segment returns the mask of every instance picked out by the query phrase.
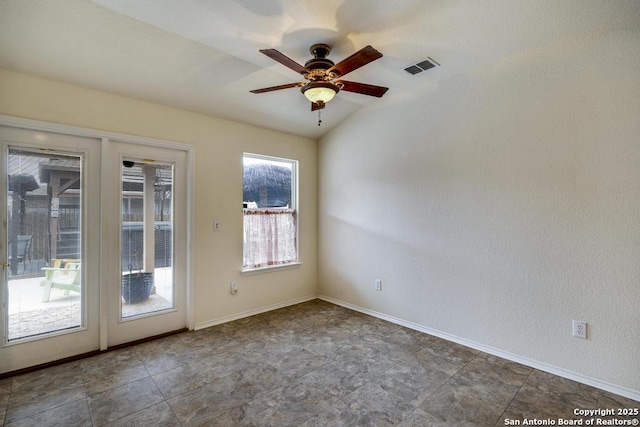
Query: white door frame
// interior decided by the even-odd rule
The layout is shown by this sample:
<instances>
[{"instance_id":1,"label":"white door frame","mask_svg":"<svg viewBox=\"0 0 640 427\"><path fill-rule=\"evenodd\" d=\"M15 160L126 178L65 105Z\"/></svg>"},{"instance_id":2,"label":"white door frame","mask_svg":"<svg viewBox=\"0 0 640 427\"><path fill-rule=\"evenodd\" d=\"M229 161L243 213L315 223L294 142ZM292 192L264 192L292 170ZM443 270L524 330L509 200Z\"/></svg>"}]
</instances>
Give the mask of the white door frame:
<instances>
[{"instance_id":1,"label":"white door frame","mask_svg":"<svg viewBox=\"0 0 640 427\"><path fill-rule=\"evenodd\" d=\"M105 240L102 257L105 268L103 278L109 284L104 287L109 293L107 300L109 304L108 325L108 346L118 345L181 329L186 326L186 294L184 285L186 274L186 222L189 212L186 208L187 180L186 151L156 146L151 147L114 140L110 140L107 145L108 149L107 157L103 157L104 169L110 169L108 179L103 179L103 195L108 197L103 210L103 235ZM174 289L173 308L123 318L120 289L123 268L121 264L122 232L122 216L121 212L123 160L135 160L138 164L157 165L173 165L172 184L172 222L171 267L173 279L172 288ZM155 220L145 218L144 223L153 225ZM144 196L146 202L155 200ZM148 255L145 248L144 257Z\"/></svg>"},{"instance_id":2,"label":"white door frame","mask_svg":"<svg viewBox=\"0 0 640 427\"><path fill-rule=\"evenodd\" d=\"M100 139L82 136L75 136L7 126L1 126L3 139L0 145L4 156L11 147L20 152L34 154L43 153L45 157L68 154L81 156L80 177L81 253L76 257L81 259L81 290L80 294L81 308L81 321L79 325L68 329L62 328L49 331L41 335L32 335L10 340L5 334L8 329L8 312L11 303L8 289L5 288L1 299L4 305L2 340L0 352L0 372L17 370L97 350L99 345L99 289L97 285L100 280L100 243L98 239L90 239L88 233L91 228L100 228L100 198L98 194L100 186ZM8 171L6 162L0 168L4 188L0 192L5 204L7 199L6 180ZM9 285L8 272L3 268L3 284ZM30 297L40 299L41 292L35 291ZM2 214L3 220L7 220L4 204ZM3 253L2 259L6 259L7 254ZM3 228L8 229L8 223Z\"/></svg>"},{"instance_id":3,"label":"white door frame","mask_svg":"<svg viewBox=\"0 0 640 427\"><path fill-rule=\"evenodd\" d=\"M40 131L102 139L102 158L106 158L106 152L110 140L127 143L166 148L185 151L187 159L187 192L186 196L187 204L187 259L186 278L187 282L186 291L186 325L189 330L193 330L194 324L193 304L194 300L193 273L193 258L192 254L193 228L195 221L195 204L194 195L195 173L195 148L190 144L166 140L128 135L86 128L15 117L0 114L0 125L35 131ZM100 350L106 350L108 346L107 340L108 292L105 285L105 269L101 268L101 277L100 328ZM112 177L108 176L107 168L101 168L102 178L101 197L103 204L108 197L105 186Z\"/></svg>"}]
</instances>

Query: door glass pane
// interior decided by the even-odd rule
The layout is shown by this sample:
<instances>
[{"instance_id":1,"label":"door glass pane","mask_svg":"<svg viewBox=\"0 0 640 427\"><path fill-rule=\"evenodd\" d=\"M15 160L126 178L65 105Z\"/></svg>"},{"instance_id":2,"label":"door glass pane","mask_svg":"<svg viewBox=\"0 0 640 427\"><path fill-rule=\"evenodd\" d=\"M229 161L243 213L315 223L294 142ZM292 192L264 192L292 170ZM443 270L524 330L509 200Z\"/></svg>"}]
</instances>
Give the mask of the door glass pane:
<instances>
[{"instance_id":1,"label":"door glass pane","mask_svg":"<svg viewBox=\"0 0 640 427\"><path fill-rule=\"evenodd\" d=\"M81 264L82 254L82 156L78 154L42 152L13 148L9 148L7 158L7 236L3 244L7 245L7 311L7 340L11 341L82 327L83 309Z\"/></svg>"},{"instance_id":2,"label":"door glass pane","mask_svg":"<svg viewBox=\"0 0 640 427\"><path fill-rule=\"evenodd\" d=\"M170 164L162 164L134 159L125 159L122 166L121 183L122 234L121 255L122 278L121 291L121 308L122 318L138 316L174 308L173 263L173 196L174 166Z\"/></svg>"}]
</instances>

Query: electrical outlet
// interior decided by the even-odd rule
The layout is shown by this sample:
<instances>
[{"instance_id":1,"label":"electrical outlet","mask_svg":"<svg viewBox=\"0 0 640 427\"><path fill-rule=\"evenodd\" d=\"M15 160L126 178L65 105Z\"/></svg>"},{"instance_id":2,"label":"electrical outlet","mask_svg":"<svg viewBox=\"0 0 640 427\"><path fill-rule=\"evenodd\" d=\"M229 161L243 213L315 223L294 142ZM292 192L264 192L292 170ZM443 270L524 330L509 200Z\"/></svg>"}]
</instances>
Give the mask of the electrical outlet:
<instances>
[{"instance_id":1,"label":"electrical outlet","mask_svg":"<svg viewBox=\"0 0 640 427\"><path fill-rule=\"evenodd\" d=\"M584 339L588 338L587 337L587 323L583 321L573 320L573 336L576 337Z\"/></svg>"},{"instance_id":2,"label":"electrical outlet","mask_svg":"<svg viewBox=\"0 0 640 427\"><path fill-rule=\"evenodd\" d=\"M231 295L236 295L238 292L238 286L237 282L233 281L231 281L230 284L230 291Z\"/></svg>"},{"instance_id":3,"label":"electrical outlet","mask_svg":"<svg viewBox=\"0 0 640 427\"><path fill-rule=\"evenodd\" d=\"M382 280L380 279L375 279L375 283L374 281L375 286L375 290L377 291L381 291L382 289Z\"/></svg>"}]
</instances>

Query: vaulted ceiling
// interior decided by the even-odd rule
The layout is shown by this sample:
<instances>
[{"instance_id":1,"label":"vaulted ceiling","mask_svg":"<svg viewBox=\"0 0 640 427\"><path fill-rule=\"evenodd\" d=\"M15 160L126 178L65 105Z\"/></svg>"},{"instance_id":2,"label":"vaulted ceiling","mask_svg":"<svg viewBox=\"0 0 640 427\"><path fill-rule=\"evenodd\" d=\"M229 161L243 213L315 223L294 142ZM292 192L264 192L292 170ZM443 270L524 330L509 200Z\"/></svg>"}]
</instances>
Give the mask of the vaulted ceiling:
<instances>
[{"instance_id":1,"label":"vaulted ceiling","mask_svg":"<svg viewBox=\"0 0 640 427\"><path fill-rule=\"evenodd\" d=\"M0 67L33 75L312 138L318 138L361 108L389 108L389 114L403 114L402 108L393 108L408 98L427 97L439 81L498 64L502 61L553 43L570 43L572 38L603 29L640 12L638 1L554 0L491 0L481 1L442 0L23 0L0 0ZM369 44L383 53L383 57L349 74L348 80L390 87L382 99L342 91L322 111L322 126L318 126L318 115L297 88L259 94L248 92L253 89L301 81L299 74L259 53L259 49L274 48L303 65L310 58L309 47L317 42L333 46L329 57L337 62ZM415 75L408 74L403 68L430 57L441 66Z\"/></svg>"}]
</instances>

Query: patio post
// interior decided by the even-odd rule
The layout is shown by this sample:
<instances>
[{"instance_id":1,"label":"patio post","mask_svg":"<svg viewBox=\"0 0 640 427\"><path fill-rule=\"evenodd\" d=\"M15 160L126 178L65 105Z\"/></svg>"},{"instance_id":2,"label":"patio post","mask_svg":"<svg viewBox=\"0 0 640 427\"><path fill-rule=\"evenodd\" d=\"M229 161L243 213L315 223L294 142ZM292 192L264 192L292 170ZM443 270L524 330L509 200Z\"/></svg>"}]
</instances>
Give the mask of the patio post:
<instances>
[{"instance_id":1,"label":"patio post","mask_svg":"<svg viewBox=\"0 0 640 427\"><path fill-rule=\"evenodd\" d=\"M154 180L156 169L154 165L143 164L144 185L143 236L144 271L153 273L155 266L155 215L154 192Z\"/></svg>"}]
</instances>

